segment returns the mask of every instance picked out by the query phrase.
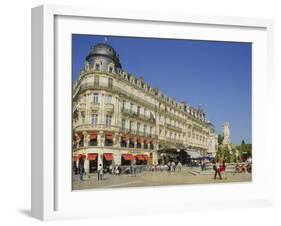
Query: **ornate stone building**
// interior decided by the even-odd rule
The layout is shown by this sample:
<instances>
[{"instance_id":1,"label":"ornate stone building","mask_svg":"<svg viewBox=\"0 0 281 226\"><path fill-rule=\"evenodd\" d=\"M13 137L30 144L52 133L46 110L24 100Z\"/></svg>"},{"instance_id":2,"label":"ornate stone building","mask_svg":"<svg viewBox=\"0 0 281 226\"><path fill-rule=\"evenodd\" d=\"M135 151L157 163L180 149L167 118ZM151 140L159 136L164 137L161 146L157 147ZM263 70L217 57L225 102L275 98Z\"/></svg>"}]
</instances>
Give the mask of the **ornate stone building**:
<instances>
[{"instance_id":1,"label":"ornate stone building","mask_svg":"<svg viewBox=\"0 0 281 226\"><path fill-rule=\"evenodd\" d=\"M162 93L159 89L149 86L142 77L139 78L123 70L118 55L114 49L106 43L101 43L91 48L79 77L73 88L73 162L76 166L83 164L87 172L94 172L99 164L105 165L114 164L129 165L133 162L137 164L156 164L167 160L167 153L171 152L175 153L192 151L204 156L215 152L215 146L210 143L216 135L206 120L205 112L201 109L192 107L184 102L179 103Z\"/></svg>"}]
</instances>

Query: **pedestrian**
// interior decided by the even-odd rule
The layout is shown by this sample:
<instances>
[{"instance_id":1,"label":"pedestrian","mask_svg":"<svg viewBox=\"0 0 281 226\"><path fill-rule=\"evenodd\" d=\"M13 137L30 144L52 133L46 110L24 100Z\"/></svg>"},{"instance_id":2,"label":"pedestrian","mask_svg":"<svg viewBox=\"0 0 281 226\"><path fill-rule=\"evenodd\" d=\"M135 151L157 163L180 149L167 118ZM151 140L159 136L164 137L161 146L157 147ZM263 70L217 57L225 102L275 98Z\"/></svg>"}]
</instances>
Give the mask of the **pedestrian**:
<instances>
[{"instance_id":1,"label":"pedestrian","mask_svg":"<svg viewBox=\"0 0 281 226\"><path fill-rule=\"evenodd\" d=\"M80 165L79 168L80 181L83 181L84 170L82 165Z\"/></svg>"},{"instance_id":2,"label":"pedestrian","mask_svg":"<svg viewBox=\"0 0 281 226\"><path fill-rule=\"evenodd\" d=\"M112 174L113 174L113 165L111 163L109 166L109 173Z\"/></svg>"},{"instance_id":3,"label":"pedestrian","mask_svg":"<svg viewBox=\"0 0 281 226\"><path fill-rule=\"evenodd\" d=\"M201 161L201 171L204 171L206 166L206 163L204 159Z\"/></svg>"},{"instance_id":4,"label":"pedestrian","mask_svg":"<svg viewBox=\"0 0 281 226\"><path fill-rule=\"evenodd\" d=\"M171 165L170 160L167 164L168 168L167 169L170 173L171 171Z\"/></svg>"},{"instance_id":5,"label":"pedestrian","mask_svg":"<svg viewBox=\"0 0 281 226\"><path fill-rule=\"evenodd\" d=\"M103 180L103 168L102 164L99 164L98 171L98 181Z\"/></svg>"},{"instance_id":6,"label":"pedestrian","mask_svg":"<svg viewBox=\"0 0 281 226\"><path fill-rule=\"evenodd\" d=\"M174 161L172 161L171 166L171 171L175 172L175 169L176 165Z\"/></svg>"},{"instance_id":7,"label":"pedestrian","mask_svg":"<svg viewBox=\"0 0 281 226\"><path fill-rule=\"evenodd\" d=\"M117 169L117 172L119 176L121 173L121 165L119 165Z\"/></svg>"},{"instance_id":8,"label":"pedestrian","mask_svg":"<svg viewBox=\"0 0 281 226\"><path fill-rule=\"evenodd\" d=\"M226 169L225 162L223 159L222 162L220 164L219 170L222 178L224 179L228 179L226 178L225 169Z\"/></svg>"},{"instance_id":9,"label":"pedestrian","mask_svg":"<svg viewBox=\"0 0 281 226\"><path fill-rule=\"evenodd\" d=\"M178 172L181 172L182 168L182 165L180 161L179 161L177 165L178 169Z\"/></svg>"},{"instance_id":10,"label":"pedestrian","mask_svg":"<svg viewBox=\"0 0 281 226\"><path fill-rule=\"evenodd\" d=\"M217 162L215 161L214 160L213 169L215 171L214 178L215 180L218 174L219 176L219 178L222 179L219 169L220 166L218 160Z\"/></svg>"}]
</instances>

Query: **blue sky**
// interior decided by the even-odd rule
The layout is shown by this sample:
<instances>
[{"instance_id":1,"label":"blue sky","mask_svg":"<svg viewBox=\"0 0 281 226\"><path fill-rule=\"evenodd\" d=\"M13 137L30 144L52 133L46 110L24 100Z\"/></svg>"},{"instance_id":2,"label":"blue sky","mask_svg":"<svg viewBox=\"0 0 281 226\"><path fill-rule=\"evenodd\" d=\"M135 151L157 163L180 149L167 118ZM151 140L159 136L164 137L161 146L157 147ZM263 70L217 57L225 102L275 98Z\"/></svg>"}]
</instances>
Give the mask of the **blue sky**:
<instances>
[{"instance_id":1,"label":"blue sky","mask_svg":"<svg viewBox=\"0 0 281 226\"><path fill-rule=\"evenodd\" d=\"M184 40L164 39L146 38L114 37L108 36L108 42L119 54L122 68L138 77L143 76L145 80L150 86L159 88L163 93L174 98L178 101L185 101L190 105L197 107L200 105L205 110L207 117L214 125L217 133L222 133L222 126L225 121L230 122L231 141L236 144L240 144L243 138L248 143L252 143L251 134L251 77L252 45L248 43ZM80 70L84 64L85 58L89 52L90 47L105 40L104 36L82 35L72 35L73 81L77 80Z\"/></svg>"}]
</instances>

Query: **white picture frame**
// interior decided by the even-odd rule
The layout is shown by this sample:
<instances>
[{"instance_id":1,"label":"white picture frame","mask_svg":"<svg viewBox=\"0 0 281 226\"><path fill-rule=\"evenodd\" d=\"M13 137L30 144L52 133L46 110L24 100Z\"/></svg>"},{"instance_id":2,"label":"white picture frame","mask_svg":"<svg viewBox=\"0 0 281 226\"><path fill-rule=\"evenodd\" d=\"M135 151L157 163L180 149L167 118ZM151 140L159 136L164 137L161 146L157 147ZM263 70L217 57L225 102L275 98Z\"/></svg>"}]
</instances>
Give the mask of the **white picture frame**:
<instances>
[{"instance_id":1,"label":"white picture frame","mask_svg":"<svg viewBox=\"0 0 281 226\"><path fill-rule=\"evenodd\" d=\"M273 177L268 177L266 171L271 169L272 165L262 162L272 162L274 149L270 148L266 134L271 129L267 122L269 116L267 110L272 104L271 98L273 87L273 75L272 71L273 53L273 24L271 20L247 18L174 14L167 13L117 11L111 8L105 9L50 5L44 5L32 9L32 187L31 213L33 217L43 220L65 219L153 213L169 211L183 211L201 209L245 207L271 205L273 201ZM254 158L253 165L253 178L251 183L238 183L210 185L174 186L151 188L137 188L75 192L71 191L71 159L71 152L69 138L71 131L70 107L71 99L69 93L71 86L71 68L69 64L71 60L71 48L69 34L77 33L93 34L93 26L87 25L95 25L95 34L152 37L173 37L191 39L235 41L247 41L253 43L253 108L252 125ZM118 203L118 209L115 205L110 206L102 201L101 196L113 203ZM173 194L174 199L163 201L160 196ZM78 208L72 205L82 199L88 199ZM58 147L65 148L66 152L58 151ZM61 108L59 103L65 103L65 108ZM61 129L62 123L65 127L65 133ZM173 210L166 207L173 205ZM59 65L66 65L62 69ZM62 84L63 79L68 82ZM133 199L123 197L135 197Z\"/></svg>"}]
</instances>

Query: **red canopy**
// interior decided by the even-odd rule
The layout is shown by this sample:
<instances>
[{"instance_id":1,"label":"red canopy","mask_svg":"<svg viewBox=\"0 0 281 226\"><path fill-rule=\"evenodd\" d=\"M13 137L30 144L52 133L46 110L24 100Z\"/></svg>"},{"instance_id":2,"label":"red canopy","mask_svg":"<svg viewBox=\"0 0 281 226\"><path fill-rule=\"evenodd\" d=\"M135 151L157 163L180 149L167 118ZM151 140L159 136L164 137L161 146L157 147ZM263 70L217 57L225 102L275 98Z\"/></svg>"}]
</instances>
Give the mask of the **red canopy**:
<instances>
[{"instance_id":1,"label":"red canopy","mask_svg":"<svg viewBox=\"0 0 281 226\"><path fill-rule=\"evenodd\" d=\"M77 161L78 157L77 156L73 156L73 161Z\"/></svg>"},{"instance_id":2,"label":"red canopy","mask_svg":"<svg viewBox=\"0 0 281 226\"><path fill-rule=\"evenodd\" d=\"M145 159L144 160L148 161L149 159L150 158L146 155L143 155L141 156Z\"/></svg>"},{"instance_id":3,"label":"red canopy","mask_svg":"<svg viewBox=\"0 0 281 226\"><path fill-rule=\"evenodd\" d=\"M84 158L83 159L87 156L83 154L79 154L78 157L78 159Z\"/></svg>"},{"instance_id":4,"label":"red canopy","mask_svg":"<svg viewBox=\"0 0 281 226\"><path fill-rule=\"evenodd\" d=\"M135 157L131 154L123 154L122 156L124 160L133 160L134 158Z\"/></svg>"},{"instance_id":5,"label":"red canopy","mask_svg":"<svg viewBox=\"0 0 281 226\"><path fill-rule=\"evenodd\" d=\"M111 140L112 140L112 134L107 134L106 137L106 139Z\"/></svg>"},{"instance_id":6,"label":"red canopy","mask_svg":"<svg viewBox=\"0 0 281 226\"><path fill-rule=\"evenodd\" d=\"M99 154L93 153L88 153L88 160L96 160L96 159L98 155Z\"/></svg>"},{"instance_id":7,"label":"red canopy","mask_svg":"<svg viewBox=\"0 0 281 226\"><path fill-rule=\"evenodd\" d=\"M139 160L145 160L143 156L144 155L136 155L135 157Z\"/></svg>"},{"instance_id":8,"label":"red canopy","mask_svg":"<svg viewBox=\"0 0 281 226\"><path fill-rule=\"evenodd\" d=\"M104 159L108 161L112 161L113 160L113 156L112 153L107 153L103 154Z\"/></svg>"},{"instance_id":9,"label":"red canopy","mask_svg":"<svg viewBox=\"0 0 281 226\"><path fill-rule=\"evenodd\" d=\"M93 140L97 139L97 134L95 133L90 135L92 136L90 138Z\"/></svg>"}]
</instances>

